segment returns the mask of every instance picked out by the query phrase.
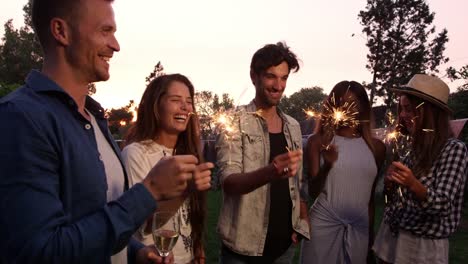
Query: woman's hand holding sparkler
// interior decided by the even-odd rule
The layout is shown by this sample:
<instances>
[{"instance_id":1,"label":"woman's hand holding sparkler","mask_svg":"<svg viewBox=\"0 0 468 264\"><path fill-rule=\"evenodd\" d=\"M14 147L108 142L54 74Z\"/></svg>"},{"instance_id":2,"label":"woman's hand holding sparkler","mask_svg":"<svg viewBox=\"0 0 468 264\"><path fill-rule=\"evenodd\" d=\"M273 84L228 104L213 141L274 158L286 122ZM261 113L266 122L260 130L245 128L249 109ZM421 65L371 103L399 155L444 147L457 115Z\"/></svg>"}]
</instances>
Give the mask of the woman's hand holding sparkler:
<instances>
[{"instance_id":1,"label":"woman's hand holding sparkler","mask_svg":"<svg viewBox=\"0 0 468 264\"><path fill-rule=\"evenodd\" d=\"M335 144L329 144L331 145L323 146L321 152L325 163L331 167L336 161L338 158L338 150Z\"/></svg>"},{"instance_id":2,"label":"woman's hand holding sparkler","mask_svg":"<svg viewBox=\"0 0 468 264\"><path fill-rule=\"evenodd\" d=\"M398 184L408 188L411 189L415 184L418 181L412 172L408 167L404 165L400 162L392 162L392 165L389 167L388 172L388 176L390 181L398 183Z\"/></svg>"},{"instance_id":3,"label":"woman's hand holding sparkler","mask_svg":"<svg viewBox=\"0 0 468 264\"><path fill-rule=\"evenodd\" d=\"M421 201L426 200L427 196L427 188L416 178L411 169L404 165L400 162L393 162L391 167L393 167L392 171L388 174L389 180L398 184L404 186L414 193L416 198Z\"/></svg>"},{"instance_id":4,"label":"woman's hand holding sparkler","mask_svg":"<svg viewBox=\"0 0 468 264\"><path fill-rule=\"evenodd\" d=\"M291 177L295 176L299 167L300 162L302 159L302 150L298 149L296 150L292 150L285 153L279 155L274 158L272 163L275 169L275 174L272 178L273 180L276 179Z\"/></svg>"}]
</instances>

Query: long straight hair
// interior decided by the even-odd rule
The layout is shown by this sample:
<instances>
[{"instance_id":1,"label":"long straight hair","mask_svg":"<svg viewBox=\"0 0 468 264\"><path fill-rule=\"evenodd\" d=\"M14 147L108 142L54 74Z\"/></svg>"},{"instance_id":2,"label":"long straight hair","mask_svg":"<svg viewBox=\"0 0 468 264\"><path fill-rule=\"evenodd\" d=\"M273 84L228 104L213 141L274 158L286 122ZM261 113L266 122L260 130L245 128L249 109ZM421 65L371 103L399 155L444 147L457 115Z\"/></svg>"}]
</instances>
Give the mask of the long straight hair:
<instances>
[{"instance_id":1,"label":"long straight hair","mask_svg":"<svg viewBox=\"0 0 468 264\"><path fill-rule=\"evenodd\" d=\"M154 140L161 129L161 118L159 114L159 108L162 98L167 92L170 86L174 82L180 82L184 84L188 87L192 101L193 113L190 117L186 130L179 134L173 154L190 154L196 156L200 162L203 162L203 156L201 153L201 147L199 127L194 103L194 87L186 76L179 74L169 74L160 76L152 80L148 85L141 99L137 112L137 120L129 130L125 140L127 144L134 142L141 142L147 140ZM203 246L203 238L205 226L206 210L206 192L193 191L189 196L190 202L190 209L189 216L192 229L193 246L194 252Z\"/></svg>"},{"instance_id":2,"label":"long straight hair","mask_svg":"<svg viewBox=\"0 0 468 264\"><path fill-rule=\"evenodd\" d=\"M452 132L449 125L450 115L449 113L429 102L410 94L404 94L409 100L411 109L416 116L413 121L415 123L414 127L414 131L411 135L412 141L413 162L412 171L416 177L420 177L428 173L448 139L453 136ZM402 127L401 132L405 134L410 134L403 124L400 118L398 119L399 127ZM400 115L401 109L400 104L398 104L398 116Z\"/></svg>"}]
</instances>

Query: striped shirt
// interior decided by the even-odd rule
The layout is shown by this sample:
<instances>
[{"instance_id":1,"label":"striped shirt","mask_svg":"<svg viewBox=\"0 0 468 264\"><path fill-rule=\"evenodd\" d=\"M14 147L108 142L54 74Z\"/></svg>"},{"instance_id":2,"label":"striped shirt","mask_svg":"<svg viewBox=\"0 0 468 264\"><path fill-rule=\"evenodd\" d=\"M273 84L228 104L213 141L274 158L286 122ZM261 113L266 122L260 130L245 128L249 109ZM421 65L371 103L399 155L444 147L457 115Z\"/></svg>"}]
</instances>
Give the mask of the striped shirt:
<instances>
[{"instance_id":1,"label":"striped shirt","mask_svg":"<svg viewBox=\"0 0 468 264\"><path fill-rule=\"evenodd\" d=\"M392 233L396 234L399 228L410 232L415 236L433 239L447 238L455 231L460 222L465 183L468 172L468 152L466 146L462 141L455 139L449 139L431 168L429 174L419 178L419 180L427 189L427 195L426 200L421 202L417 200L415 194L406 188L402 188L402 198L397 194L393 196L390 202L385 209L384 220L390 227ZM411 169L411 154L404 162ZM395 199L399 199L401 203L396 202Z\"/></svg>"}]
</instances>

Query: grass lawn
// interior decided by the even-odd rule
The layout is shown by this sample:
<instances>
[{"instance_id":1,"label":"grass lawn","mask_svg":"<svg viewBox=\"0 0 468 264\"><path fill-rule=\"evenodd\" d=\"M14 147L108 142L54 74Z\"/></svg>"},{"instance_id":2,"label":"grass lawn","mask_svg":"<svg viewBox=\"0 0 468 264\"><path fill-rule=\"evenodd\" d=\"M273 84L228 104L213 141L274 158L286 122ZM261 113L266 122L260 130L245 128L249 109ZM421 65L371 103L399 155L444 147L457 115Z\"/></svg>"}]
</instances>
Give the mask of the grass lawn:
<instances>
[{"instance_id":1,"label":"grass lawn","mask_svg":"<svg viewBox=\"0 0 468 264\"><path fill-rule=\"evenodd\" d=\"M207 214L208 212L207 219L207 232L205 250L206 255L207 259L207 264L213 264L218 263L219 252L220 248L220 242L219 237L216 230L219 213L222 197L221 191L209 191L208 195Z\"/></svg>"},{"instance_id":2,"label":"grass lawn","mask_svg":"<svg viewBox=\"0 0 468 264\"><path fill-rule=\"evenodd\" d=\"M208 195L208 208L207 227L206 246L205 250L207 257L207 264L213 264L218 263L218 259L220 246L218 235L216 231L216 227L222 198L221 191L210 191ZM468 263L468 203L466 203L463 212L462 221L458 230L450 239L450 259L449 263L454 264L464 264ZM376 219L375 230L377 230L382 216L383 204L383 199L377 197L376 212ZM296 256L294 263L297 263L298 257ZM299 254L299 248L297 253Z\"/></svg>"},{"instance_id":3,"label":"grass lawn","mask_svg":"<svg viewBox=\"0 0 468 264\"><path fill-rule=\"evenodd\" d=\"M463 209L461 223L457 231L452 236L450 239L449 258L449 263L454 264L464 264L468 263L468 201L467 197L465 197L465 205Z\"/></svg>"}]
</instances>

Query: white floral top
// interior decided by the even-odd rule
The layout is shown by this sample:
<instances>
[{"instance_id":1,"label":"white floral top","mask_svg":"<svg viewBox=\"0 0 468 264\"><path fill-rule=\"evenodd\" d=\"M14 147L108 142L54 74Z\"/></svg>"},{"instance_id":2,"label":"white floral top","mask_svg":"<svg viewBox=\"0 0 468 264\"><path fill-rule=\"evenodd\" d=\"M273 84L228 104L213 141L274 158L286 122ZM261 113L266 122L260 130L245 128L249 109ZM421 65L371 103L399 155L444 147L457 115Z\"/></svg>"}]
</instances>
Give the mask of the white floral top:
<instances>
[{"instance_id":1,"label":"white floral top","mask_svg":"<svg viewBox=\"0 0 468 264\"><path fill-rule=\"evenodd\" d=\"M141 142L133 143L125 147L122 152L122 155L129 179L130 186L140 182L145 178L147 174L152 168L162 157L172 155L173 150L159 144L151 140L147 140ZM181 221L180 231L180 235L176 245L173 249L174 259L174 263L181 264L190 263L193 259L193 242L191 236L191 227L189 217L190 205L188 197L180 207L177 214L173 217L180 217ZM144 234L144 230L146 226L146 221L139 229L137 233L135 233L134 237L146 245L153 245L154 243L151 234Z\"/></svg>"}]
</instances>

